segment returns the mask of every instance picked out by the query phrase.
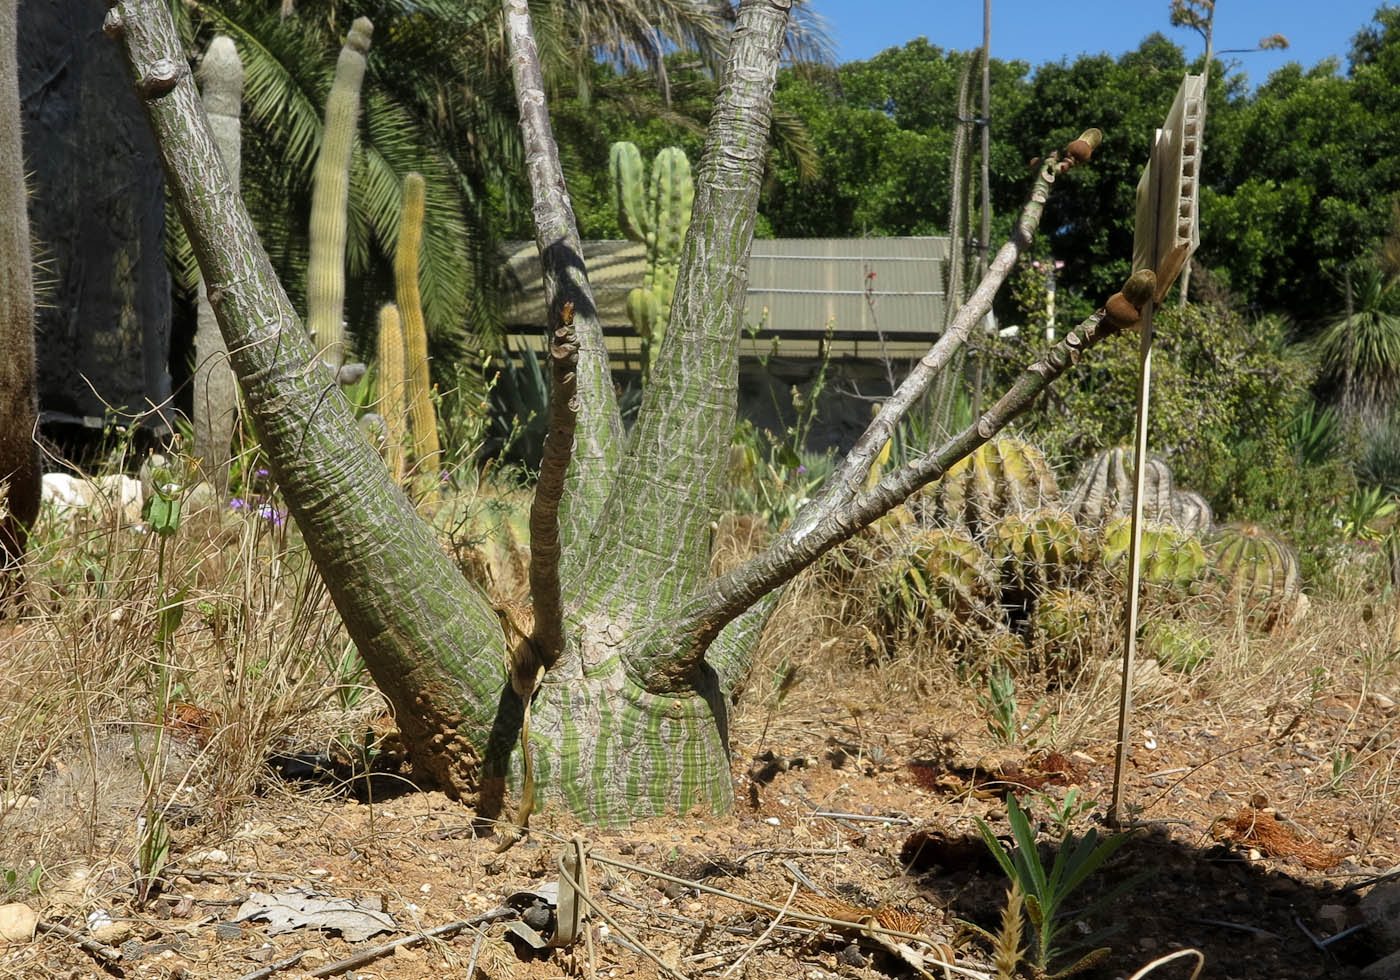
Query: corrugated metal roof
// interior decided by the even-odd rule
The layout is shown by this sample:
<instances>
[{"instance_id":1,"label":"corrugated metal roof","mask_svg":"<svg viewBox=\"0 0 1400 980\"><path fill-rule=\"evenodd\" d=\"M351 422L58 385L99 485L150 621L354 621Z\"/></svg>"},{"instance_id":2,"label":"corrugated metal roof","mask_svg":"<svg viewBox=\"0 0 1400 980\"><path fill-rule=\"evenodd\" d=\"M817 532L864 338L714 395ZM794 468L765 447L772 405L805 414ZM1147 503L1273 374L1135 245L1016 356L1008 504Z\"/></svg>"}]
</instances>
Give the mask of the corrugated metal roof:
<instances>
[{"instance_id":1,"label":"corrugated metal roof","mask_svg":"<svg viewBox=\"0 0 1400 980\"><path fill-rule=\"evenodd\" d=\"M760 328L759 336L801 337L825 334L829 327L840 340L864 340L861 346L874 347L877 331L902 340L926 339L937 333L943 318L943 264L947 254L947 239L938 236L858 239L755 239L752 249L746 323ZM645 246L625 241L584 241L583 250L601 321L607 332L631 331L625 304L628 291L641 284L645 274ZM522 295L506 316L512 328L541 327L544 320L543 284L534 243L511 243L506 246L510 270L525 287Z\"/></svg>"}]
</instances>

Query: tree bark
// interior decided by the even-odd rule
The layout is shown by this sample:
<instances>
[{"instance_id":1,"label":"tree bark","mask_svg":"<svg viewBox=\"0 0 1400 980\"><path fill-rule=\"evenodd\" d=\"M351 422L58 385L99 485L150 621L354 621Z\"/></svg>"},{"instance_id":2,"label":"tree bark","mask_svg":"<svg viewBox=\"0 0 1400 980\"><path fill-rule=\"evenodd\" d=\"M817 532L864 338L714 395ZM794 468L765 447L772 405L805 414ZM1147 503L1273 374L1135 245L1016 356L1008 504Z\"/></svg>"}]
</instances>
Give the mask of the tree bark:
<instances>
[{"instance_id":1,"label":"tree bark","mask_svg":"<svg viewBox=\"0 0 1400 980\"><path fill-rule=\"evenodd\" d=\"M40 507L41 481L38 447L33 437L37 421L36 369L32 264L20 116L17 46L18 0L0 0L0 352L0 482L0 600L23 584L21 569L29 529Z\"/></svg>"},{"instance_id":2,"label":"tree bark","mask_svg":"<svg viewBox=\"0 0 1400 980\"><path fill-rule=\"evenodd\" d=\"M308 337L270 265L209 131L164 0L119 0L108 13L104 30L120 41L135 86L157 140L172 196L207 282L208 295L273 473L350 635L381 690L391 702L415 762L456 795L473 799L488 779L500 779L510 738L492 738L493 726L510 721L503 700L505 639L495 612L481 594L467 584L354 423L351 409Z\"/></svg>"}]
</instances>

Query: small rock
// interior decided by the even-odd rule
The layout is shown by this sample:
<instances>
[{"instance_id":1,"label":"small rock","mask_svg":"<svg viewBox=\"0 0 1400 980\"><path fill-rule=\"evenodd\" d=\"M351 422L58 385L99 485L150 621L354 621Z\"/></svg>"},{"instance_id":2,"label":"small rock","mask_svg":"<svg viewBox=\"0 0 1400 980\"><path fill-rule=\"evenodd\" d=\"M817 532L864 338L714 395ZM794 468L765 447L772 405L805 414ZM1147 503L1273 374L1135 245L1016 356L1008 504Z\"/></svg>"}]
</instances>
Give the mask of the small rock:
<instances>
[{"instance_id":1,"label":"small rock","mask_svg":"<svg viewBox=\"0 0 1400 980\"><path fill-rule=\"evenodd\" d=\"M11 943L23 943L32 940L38 920L37 911L22 903L0 904L0 942Z\"/></svg>"},{"instance_id":2,"label":"small rock","mask_svg":"<svg viewBox=\"0 0 1400 980\"><path fill-rule=\"evenodd\" d=\"M542 932L548 927L551 917L551 909L545 904L533 904L522 914L522 919L526 925L538 932Z\"/></svg>"},{"instance_id":3,"label":"small rock","mask_svg":"<svg viewBox=\"0 0 1400 980\"><path fill-rule=\"evenodd\" d=\"M662 889L663 895L668 899L673 901L679 899L684 893L684 887L676 882L668 882Z\"/></svg>"},{"instance_id":4,"label":"small rock","mask_svg":"<svg viewBox=\"0 0 1400 980\"><path fill-rule=\"evenodd\" d=\"M840 963L860 970L866 966L868 959L861 951L858 943L852 942L843 948L837 958Z\"/></svg>"},{"instance_id":5,"label":"small rock","mask_svg":"<svg viewBox=\"0 0 1400 980\"><path fill-rule=\"evenodd\" d=\"M1347 911L1342 905L1328 904L1319 908L1315 914L1316 921L1334 935L1348 927L1348 918Z\"/></svg>"},{"instance_id":6,"label":"small rock","mask_svg":"<svg viewBox=\"0 0 1400 980\"><path fill-rule=\"evenodd\" d=\"M217 939L228 941L238 940L242 938L243 933L242 929L237 923L229 922L218 922L215 926L215 935Z\"/></svg>"},{"instance_id":7,"label":"small rock","mask_svg":"<svg viewBox=\"0 0 1400 980\"><path fill-rule=\"evenodd\" d=\"M108 945L119 945L127 940L132 934L132 924L122 921L108 921L90 930L91 937L101 943Z\"/></svg>"},{"instance_id":8,"label":"small rock","mask_svg":"<svg viewBox=\"0 0 1400 980\"><path fill-rule=\"evenodd\" d=\"M1379 884L1372 888L1361 901L1361 911L1378 950L1390 953L1400 952L1400 881L1392 881Z\"/></svg>"}]
</instances>

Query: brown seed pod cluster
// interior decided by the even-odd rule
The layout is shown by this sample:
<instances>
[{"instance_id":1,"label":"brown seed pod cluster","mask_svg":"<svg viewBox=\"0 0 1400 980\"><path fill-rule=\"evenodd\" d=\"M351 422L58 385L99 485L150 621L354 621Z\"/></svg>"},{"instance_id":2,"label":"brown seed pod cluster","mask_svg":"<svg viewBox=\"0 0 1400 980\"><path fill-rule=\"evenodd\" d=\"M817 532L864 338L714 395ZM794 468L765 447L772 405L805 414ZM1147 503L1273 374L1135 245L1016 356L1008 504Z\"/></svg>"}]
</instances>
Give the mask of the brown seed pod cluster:
<instances>
[{"instance_id":1,"label":"brown seed pod cluster","mask_svg":"<svg viewBox=\"0 0 1400 980\"><path fill-rule=\"evenodd\" d=\"M1142 269L1132 274L1119 292L1110 297L1105 306L1105 320L1113 327L1121 330L1136 329L1139 324L1142 308L1152 297L1156 288L1156 276L1152 270Z\"/></svg>"},{"instance_id":2,"label":"brown seed pod cluster","mask_svg":"<svg viewBox=\"0 0 1400 980\"><path fill-rule=\"evenodd\" d=\"M1102 132L1096 128L1091 128L1086 130L1077 138L1069 143L1065 150L1065 158L1060 165L1061 172L1065 172L1072 167L1089 161L1094 151L1102 141Z\"/></svg>"}]
</instances>

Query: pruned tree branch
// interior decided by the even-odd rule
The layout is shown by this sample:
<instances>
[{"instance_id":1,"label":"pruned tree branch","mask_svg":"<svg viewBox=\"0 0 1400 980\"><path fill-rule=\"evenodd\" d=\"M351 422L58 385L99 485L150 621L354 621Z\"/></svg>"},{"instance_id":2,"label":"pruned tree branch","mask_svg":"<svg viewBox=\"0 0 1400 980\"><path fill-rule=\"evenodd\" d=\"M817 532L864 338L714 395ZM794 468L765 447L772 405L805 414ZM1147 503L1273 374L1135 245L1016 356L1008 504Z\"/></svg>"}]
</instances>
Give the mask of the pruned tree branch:
<instances>
[{"instance_id":1,"label":"pruned tree branch","mask_svg":"<svg viewBox=\"0 0 1400 980\"><path fill-rule=\"evenodd\" d=\"M549 399L549 425L530 515L531 551L529 578L533 603L534 621L531 643L544 668L552 666L563 651L563 603L559 564L561 552L558 512L565 485L565 476L572 457L577 417L576 377L578 346L573 330L573 305L566 302L561 312L561 325L555 330L549 353L551 368L551 389ZM533 679L534 668L530 667L527 674Z\"/></svg>"},{"instance_id":2,"label":"pruned tree branch","mask_svg":"<svg viewBox=\"0 0 1400 980\"><path fill-rule=\"evenodd\" d=\"M533 215L551 323L557 322L566 302L572 304L577 345L578 431L569 491L561 501L566 539L580 540L584 529L591 526L609 491L623 439L623 428L610 373L608 357L584 260L573 208L566 187L546 104L542 71L527 0L503 0L521 132L533 202Z\"/></svg>"},{"instance_id":3,"label":"pruned tree branch","mask_svg":"<svg viewBox=\"0 0 1400 980\"><path fill-rule=\"evenodd\" d=\"M945 331L879 411L833 475L822 493L798 515L794 523L798 536L807 532L818 522L850 502L861 489L870 467L902 418L927 391L934 379L944 370L973 327L986 316L997 293L1024 250L1030 246L1057 176L1079 163L1079 157L1070 152L1064 161L1053 155L1038 170L1027 201L1010 238L998 252L981 282ZM1098 130L1089 130L1075 142L1087 146L1090 155L1101 137Z\"/></svg>"},{"instance_id":4,"label":"pruned tree branch","mask_svg":"<svg viewBox=\"0 0 1400 980\"><path fill-rule=\"evenodd\" d=\"M1155 290L1155 275L1145 270L1134 274L1119 293L1051 348L1042 359L1028 366L1004 396L976 421L937 450L886 476L880 483L802 531L789 530L768 551L710 583L687 604L667 629L682 636L683 657L669 659L659 654L647 664L663 673L662 680L691 672L722 628L769 592L783 584L822 555L892 509L918 489L942 477L950 467L999 433L1010 421L1030 407L1040 393L1100 341L1139 324L1141 310Z\"/></svg>"}]
</instances>

